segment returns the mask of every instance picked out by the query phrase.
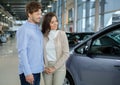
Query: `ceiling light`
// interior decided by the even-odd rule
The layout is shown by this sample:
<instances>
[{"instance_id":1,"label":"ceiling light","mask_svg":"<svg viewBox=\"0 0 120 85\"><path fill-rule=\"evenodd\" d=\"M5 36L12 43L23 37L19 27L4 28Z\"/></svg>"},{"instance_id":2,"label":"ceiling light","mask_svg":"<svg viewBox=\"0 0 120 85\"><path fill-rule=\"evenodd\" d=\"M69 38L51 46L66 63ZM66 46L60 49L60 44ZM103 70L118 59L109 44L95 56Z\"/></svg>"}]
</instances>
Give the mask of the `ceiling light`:
<instances>
[{"instance_id":1,"label":"ceiling light","mask_svg":"<svg viewBox=\"0 0 120 85\"><path fill-rule=\"evenodd\" d=\"M44 10L44 12L47 12L47 10Z\"/></svg>"},{"instance_id":2,"label":"ceiling light","mask_svg":"<svg viewBox=\"0 0 120 85\"><path fill-rule=\"evenodd\" d=\"M8 6L10 6L9 2L7 5Z\"/></svg>"},{"instance_id":3,"label":"ceiling light","mask_svg":"<svg viewBox=\"0 0 120 85\"><path fill-rule=\"evenodd\" d=\"M52 1L50 1L48 6L46 7L51 8L52 7L51 2Z\"/></svg>"},{"instance_id":4,"label":"ceiling light","mask_svg":"<svg viewBox=\"0 0 120 85\"><path fill-rule=\"evenodd\" d=\"M50 8L53 6L51 5L46 6L49 8Z\"/></svg>"},{"instance_id":5,"label":"ceiling light","mask_svg":"<svg viewBox=\"0 0 120 85\"><path fill-rule=\"evenodd\" d=\"M6 16L4 14L1 16Z\"/></svg>"},{"instance_id":6,"label":"ceiling light","mask_svg":"<svg viewBox=\"0 0 120 85\"><path fill-rule=\"evenodd\" d=\"M4 18L9 18L7 16Z\"/></svg>"}]
</instances>

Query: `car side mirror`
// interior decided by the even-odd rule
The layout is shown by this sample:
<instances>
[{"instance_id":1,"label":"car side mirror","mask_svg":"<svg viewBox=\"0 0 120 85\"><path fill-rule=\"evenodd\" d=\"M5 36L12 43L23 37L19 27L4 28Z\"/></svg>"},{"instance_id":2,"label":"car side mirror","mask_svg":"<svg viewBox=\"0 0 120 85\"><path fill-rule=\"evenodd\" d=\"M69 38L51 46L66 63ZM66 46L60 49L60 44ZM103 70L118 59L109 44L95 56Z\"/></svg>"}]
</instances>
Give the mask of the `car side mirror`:
<instances>
[{"instance_id":1,"label":"car side mirror","mask_svg":"<svg viewBox=\"0 0 120 85\"><path fill-rule=\"evenodd\" d=\"M90 51L92 40L92 39L88 41L85 47L85 51L87 56L90 57L92 57L91 51Z\"/></svg>"},{"instance_id":2,"label":"car side mirror","mask_svg":"<svg viewBox=\"0 0 120 85\"><path fill-rule=\"evenodd\" d=\"M89 47L87 45L82 49L82 53L87 54L88 52Z\"/></svg>"}]
</instances>

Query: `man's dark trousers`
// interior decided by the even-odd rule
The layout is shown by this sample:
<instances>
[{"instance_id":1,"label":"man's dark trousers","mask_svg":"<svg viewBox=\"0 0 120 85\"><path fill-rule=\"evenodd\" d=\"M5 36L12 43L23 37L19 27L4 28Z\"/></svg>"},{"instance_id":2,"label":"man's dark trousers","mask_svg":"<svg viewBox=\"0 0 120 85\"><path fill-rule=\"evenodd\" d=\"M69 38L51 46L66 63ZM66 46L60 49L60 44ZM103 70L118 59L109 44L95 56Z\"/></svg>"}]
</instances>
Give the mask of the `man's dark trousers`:
<instances>
[{"instance_id":1,"label":"man's dark trousers","mask_svg":"<svg viewBox=\"0 0 120 85\"><path fill-rule=\"evenodd\" d=\"M41 76L40 78L40 73L36 73L38 74L33 74L34 78L34 84L33 85L40 85L40 80ZM20 81L21 85L31 85L31 84L26 81L24 74L20 74L19 77L20 77Z\"/></svg>"}]
</instances>

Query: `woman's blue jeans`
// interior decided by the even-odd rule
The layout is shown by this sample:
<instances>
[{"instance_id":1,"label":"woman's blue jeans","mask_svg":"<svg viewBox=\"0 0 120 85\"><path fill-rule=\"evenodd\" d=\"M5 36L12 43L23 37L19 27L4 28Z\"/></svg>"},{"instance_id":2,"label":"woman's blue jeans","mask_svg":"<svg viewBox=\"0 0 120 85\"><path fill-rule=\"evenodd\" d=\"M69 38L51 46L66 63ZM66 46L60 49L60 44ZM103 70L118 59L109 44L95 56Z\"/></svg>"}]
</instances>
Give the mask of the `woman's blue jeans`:
<instances>
[{"instance_id":1,"label":"woman's blue jeans","mask_svg":"<svg viewBox=\"0 0 120 85\"><path fill-rule=\"evenodd\" d=\"M41 76L40 78L40 73L36 73L38 74L33 74L34 78L34 84L33 85L40 85L40 80ZM21 85L31 85L31 84L26 81L25 76L24 74L20 74L19 77L20 77L20 81Z\"/></svg>"}]
</instances>

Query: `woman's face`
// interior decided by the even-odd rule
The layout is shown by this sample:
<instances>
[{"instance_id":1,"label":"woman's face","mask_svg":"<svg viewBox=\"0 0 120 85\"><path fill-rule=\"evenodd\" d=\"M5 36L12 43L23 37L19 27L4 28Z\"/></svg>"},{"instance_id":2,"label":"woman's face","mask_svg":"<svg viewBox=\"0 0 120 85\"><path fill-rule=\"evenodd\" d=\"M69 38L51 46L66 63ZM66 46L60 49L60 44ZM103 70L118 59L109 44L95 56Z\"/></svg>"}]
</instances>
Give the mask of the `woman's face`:
<instances>
[{"instance_id":1,"label":"woman's face","mask_svg":"<svg viewBox=\"0 0 120 85\"><path fill-rule=\"evenodd\" d=\"M52 17L50 24L51 31L52 30L56 30L58 26L58 21L56 17L54 17L56 16Z\"/></svg>"}]
</instances>

